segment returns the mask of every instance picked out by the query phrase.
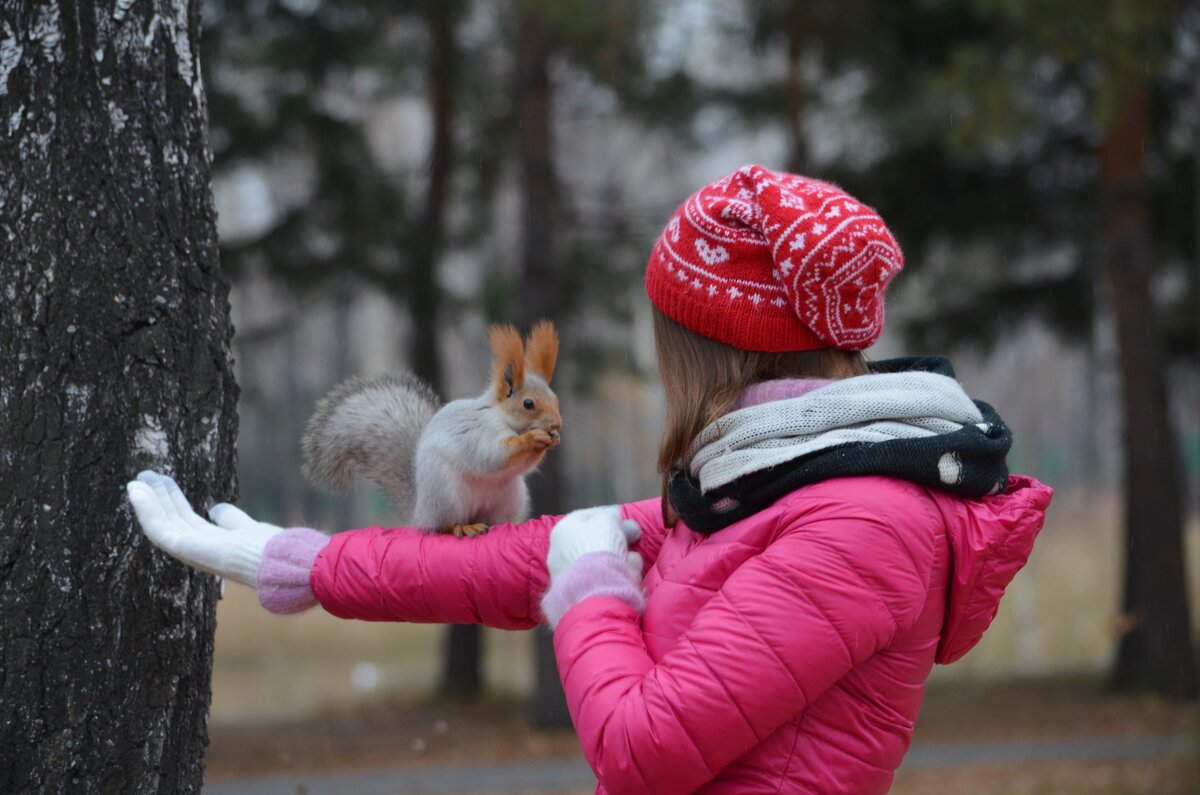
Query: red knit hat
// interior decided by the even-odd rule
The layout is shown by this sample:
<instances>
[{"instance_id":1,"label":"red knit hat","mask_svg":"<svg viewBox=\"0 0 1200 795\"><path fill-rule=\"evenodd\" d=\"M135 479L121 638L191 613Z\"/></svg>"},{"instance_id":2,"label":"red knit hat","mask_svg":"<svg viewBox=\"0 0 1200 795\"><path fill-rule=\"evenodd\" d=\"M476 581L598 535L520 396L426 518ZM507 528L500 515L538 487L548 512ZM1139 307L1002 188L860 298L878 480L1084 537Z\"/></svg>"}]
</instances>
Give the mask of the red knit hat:
<instances>
[{"instance_id":1,"label":"red knit hat","mask_svg":"<svg viewBox=\"0 0 1200 795\"><path fill-rule=\"evenodd\" d=\"M884 319L883 295L889 281L903 266L902 252L878 213L830 183L750 165L697 191L677 210L654 247L646 273L646 290L653 305L677 323L701 335L746 350L777 352L833 348L853 350L868 348L880 335Z\"/></svg>"}]
</instances>

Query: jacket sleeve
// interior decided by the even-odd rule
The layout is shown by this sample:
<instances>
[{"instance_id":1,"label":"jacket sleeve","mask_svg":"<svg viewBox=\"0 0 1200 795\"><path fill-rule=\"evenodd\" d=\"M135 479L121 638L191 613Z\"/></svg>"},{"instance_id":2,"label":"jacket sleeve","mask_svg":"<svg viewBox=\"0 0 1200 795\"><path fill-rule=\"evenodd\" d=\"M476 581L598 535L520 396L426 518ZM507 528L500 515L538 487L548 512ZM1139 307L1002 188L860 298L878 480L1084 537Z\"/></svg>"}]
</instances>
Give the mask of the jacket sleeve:
<instances>
[{"instance_id":1,"label":"jacket sleeve","mask_svg":"<svg viewBox=\"0 0 1200 795\"><path fill-rule=\"evenodd\" d=\"M516 524L497 525L481 536L462 538L408 528L388 529L377 527L338 533L319 554L309 575L313 591L323 608L337 617L377 621L404 621L426 623L475 623L503 629L528 629L541 622L538 603L549 582L546 566L549 532L560 517L546 516Z\"/></svg>"},{"instance_id":2,"label":"jacket sleeve","mask_svg":"<svg viewBox=\"0 0 1200 795\"><path fill-rule=\"evenodd\" d=\"M639 614L617 599L598 597L585 600L567 612L554 635L555 649L568 704L586 756L605 790L624 793L682 793L694 791L803 710L844 675L887 645L916 619L925 600L935 556L935 532L902 534L890 523L857 505L797 504L782 515L778 538L761 554L741 565L700 611L687 631L656 665L649 657L642 635Z\"/></svg>"},{"instance_id":3,"label":"jacket sleeve","mask_svg":"<svg viewBox=\"0 0 1200 795\"><path fill-rule=\"evenodd\" d=\"M376 621L404 621L426 623L476 623L503 629L528 629L542 622L539 603L549 584L546 563L550 532L560 516L545 516L521 523L499 525L474 538L459 538L407 528L387 529L375 527L338 533L318 555L310 572L310 587L323 608L337 617ZM657 499L622 506L625 517L636 519L642 527L642 537L635 549L642 553L647 568L656 557L664 533Z\"/></svg>"},{"instance_id":4,"label":"jacket sleeve","mask_svg":"<svg viewBox=\"0 0 1200 795\"><path fill-rule=\"evenodd\" d=\"M652 566L657 559L668 529L664 526L661 510L661 498L654 498L622 505L622 517L637 521L641 529L641 538L633 547L643 558L643 575Z\"/></svg>"}]
</instances>

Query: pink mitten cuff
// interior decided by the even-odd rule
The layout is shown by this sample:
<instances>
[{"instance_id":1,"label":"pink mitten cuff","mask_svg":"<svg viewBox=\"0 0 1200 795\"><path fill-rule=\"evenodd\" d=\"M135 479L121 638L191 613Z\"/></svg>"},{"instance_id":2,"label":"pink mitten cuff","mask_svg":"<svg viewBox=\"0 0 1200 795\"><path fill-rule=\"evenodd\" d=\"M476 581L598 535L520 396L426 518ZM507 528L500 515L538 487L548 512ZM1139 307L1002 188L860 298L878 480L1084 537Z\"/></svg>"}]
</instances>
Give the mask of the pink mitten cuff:
<instances>
[{"instance_id":1,"label":"pink mitten cuff","mask_svg":"<svg viewBox=\"0 0 1200 795\"><path fill-rule=\"evenodd\" d=\"M328 536L308 528L297 527L289 529L271 538L267 543L257 573L257 593L260 604L270 612L278 614L294 614L311 608L319 604L310 585L310 574L318 554L329 542Z\"/></svg>"},{"instance_id":2,"label":"pink mitten cuff","mask_svg":"<svg viewBox=\"0 0 1200 795\"><path fill-rule=\"evenodd\" d=\"M610 552L594 552L583 555L557 576L552 578L551 585L541 601L542 612L553 630L570 608L587 598L602 595L611 596L621 600L640 613L644 612L645 600L639 580L625 559Z\"/></svg>"}]
</instances>

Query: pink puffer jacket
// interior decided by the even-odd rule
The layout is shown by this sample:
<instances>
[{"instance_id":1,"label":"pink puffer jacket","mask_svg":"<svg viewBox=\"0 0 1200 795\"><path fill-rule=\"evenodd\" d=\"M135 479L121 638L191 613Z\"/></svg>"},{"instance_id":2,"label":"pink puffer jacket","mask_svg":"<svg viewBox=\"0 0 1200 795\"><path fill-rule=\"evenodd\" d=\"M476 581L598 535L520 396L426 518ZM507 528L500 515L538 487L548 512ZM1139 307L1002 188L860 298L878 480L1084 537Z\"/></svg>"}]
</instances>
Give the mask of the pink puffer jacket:
<instances>
[{"instance_id":1,"label":"pink puffer jacket","mask_svg":"<svg viewBox=\"0 0 1200 795\"><path fill-rule=\"evenodd\" d=\"M560 674L585 755L597 776L599 793L886 793L910 741L930 667L957 659L976 643L993 618L1004 589L1028 557L1053 492L1030 478L1017 476L1003 495L966 501L902 481L876 477L836 479L801 488L763 511L706 538L681 525L664 530L657 499L626 505L623 513L641 523L647 605L644 618L618 599L588 598L567 612L554 635ZM465 539L378 528L338 534L318 557L310 579L321 605L337 616L366 619L486 624L515 630L538 623L538 601L547 584L545 559L552 516Z\"/></svg>"}]
</instances>

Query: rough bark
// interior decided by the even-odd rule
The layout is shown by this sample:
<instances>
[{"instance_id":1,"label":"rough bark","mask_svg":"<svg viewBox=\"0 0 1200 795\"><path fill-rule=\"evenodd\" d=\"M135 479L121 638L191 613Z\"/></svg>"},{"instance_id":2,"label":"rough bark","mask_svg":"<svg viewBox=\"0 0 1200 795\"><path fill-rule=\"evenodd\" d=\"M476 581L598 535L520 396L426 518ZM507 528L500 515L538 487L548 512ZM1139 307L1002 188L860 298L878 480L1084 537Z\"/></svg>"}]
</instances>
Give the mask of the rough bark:
<instances>
[{"instance_id":1,"label":"rough bark","mask_svg":"<svg viewBox=\"0 0 1200 795\"><path fill-rule=\"evenodd\" d=\"M549 71L552 48L551 37L537 11L527 7L520 14L516 52L515 87L518 122L518 142L523 212L521 275L521 321L526 329L542 317L561 322L561 273L556 259L559 191L553 155L552 114L552 87ZM534 631L535 689L528 708L532 722L542 728L571 726L549 631L542 627ZM532 508L539 514L562 513L564 481L559 455L548 455L530 482Z\"/></svg>"},{"instance_id":2,"label":"rough bark","mask_svg":"<svg viewBox=\"0 0 1200 795\"><path fill-rule=\"evenodd\" d=\"M1149 133L1150 101L1144 88L1131 94L1121 116L1109 126L1101 151L1101 170L1104 189L1104 267L1114 311L1122 392L1126 546L1123 607L1125 632L1120 639L1114 677L1117 686L1126 689L1146 687L1180 698L1196 695L1197 675L1191 637L1183 552L1183 505L1181 459L1171 421L1167 395L1165 358L1151 294L1152 260L1147 189L1142 157Z\"/></svg>"},{"instance_id":3,"label":"rough bark","mask_svg":"<svg viewBox=\"0 0 1200 795\"><path fill-rule=\"evenodd\" d=\"M3 2L0 11L0 254L4 293L0 324L0 639L0 793L197 793L202 783L217 583L154 551L133 524L123 484L146 466L173 473L198 504L233 497L237 390L231 367L227 285L219 270L209 168L206 113L197 57L199 3L182 0Z\"/></svg>"}]
</instances>

